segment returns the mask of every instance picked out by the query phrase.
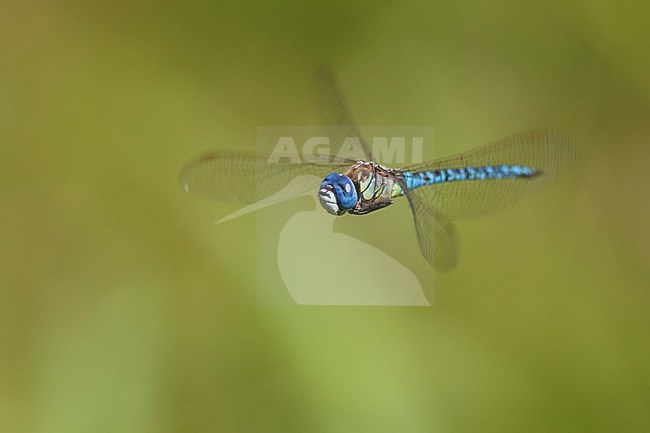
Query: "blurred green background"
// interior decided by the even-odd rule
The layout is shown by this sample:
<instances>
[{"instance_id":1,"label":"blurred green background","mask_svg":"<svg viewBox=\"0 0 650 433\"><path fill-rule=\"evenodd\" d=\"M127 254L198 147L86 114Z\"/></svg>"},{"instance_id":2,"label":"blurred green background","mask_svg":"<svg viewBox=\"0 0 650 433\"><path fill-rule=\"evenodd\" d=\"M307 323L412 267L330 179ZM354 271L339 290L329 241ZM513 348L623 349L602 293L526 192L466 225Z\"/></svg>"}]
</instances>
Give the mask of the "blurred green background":
<instances>
[{"instance_id":1,"label":"blurred green background","mask_svg":"<svg viewBox=\"0 0 650 433\"><path fill-rule=\"evenodd\" d=\"M650 229L650 142L650 8L646 2L571 1L567 2L291 2L162 2L2 1L0 8L0 432L639 432L650 430ZM333 66L360 125L434 125L439 155L459 151L532 127L554 127L571 133L578 144L576 168L541 193L496 217L458 224L463 248L458 269L437 277L433 308L257 307L254 215L215 227L211 223L239 207L186 197L177 183L178 172L188 159L207 148L255 150L257 125L299 125L319 122L311 78L324 60ZM395 237L399 248L417 248L409 221ZM403 206L372 221L401 222L409 210Z\"/></svg>"}]
</instances>

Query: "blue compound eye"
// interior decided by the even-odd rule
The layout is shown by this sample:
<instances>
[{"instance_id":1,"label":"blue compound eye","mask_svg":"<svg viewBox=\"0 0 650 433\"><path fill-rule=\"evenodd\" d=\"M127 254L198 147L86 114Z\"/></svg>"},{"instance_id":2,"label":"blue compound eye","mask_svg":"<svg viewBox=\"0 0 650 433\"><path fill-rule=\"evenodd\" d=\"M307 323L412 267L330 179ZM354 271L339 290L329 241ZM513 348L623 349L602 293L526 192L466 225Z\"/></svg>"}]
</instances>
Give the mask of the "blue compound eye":
<instances>
[{"instance_id":1,"label":"blue compound eye","mask_svg":"<svg viewBox=\"0 0 650 433\"><path fill-rule=\"evenodd\" d=\"M349 177L345 176L341 176L337 179L337 183L340 188L336 189L339 202L342 208L346 209L352 209L357 203L358 199L356 190L353 183Z\"/></svg>"},{"instance_id":2,"label":"blue compound eye","mask_svg":"<svg viewBox=\"0 0 650 433\"><path fill-rule=\"evenodd\" d=\"M335 173L331 173L322 182L319 192L319 199L321 204L326 211L333 215L341 215L350 209L354 208L357 203L358 199L357 193L353 183L348 177Z\"/></svg>"}]
</instances>

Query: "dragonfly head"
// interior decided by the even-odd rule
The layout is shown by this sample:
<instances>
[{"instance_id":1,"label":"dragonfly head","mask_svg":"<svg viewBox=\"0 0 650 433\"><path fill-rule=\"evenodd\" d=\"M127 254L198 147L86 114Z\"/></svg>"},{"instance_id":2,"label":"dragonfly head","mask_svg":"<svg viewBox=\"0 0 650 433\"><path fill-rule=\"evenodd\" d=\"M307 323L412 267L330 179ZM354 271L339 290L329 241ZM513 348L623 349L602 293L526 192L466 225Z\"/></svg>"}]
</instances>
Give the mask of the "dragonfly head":
<instances>
[{"instance_id":1,"label":"dragonfly head","mask_svg":"<svg viewBox=\"0 0 650 433\"><path fill-rule=\"evenodd\" d=\"M332 173L325 177L321 184L319 192L319 199L321 204L326 211L333 215L342 215L348 210L354 208L358 201L357 192L353 183L349 177L336 173Z\"/></svg>"}]
</instances>

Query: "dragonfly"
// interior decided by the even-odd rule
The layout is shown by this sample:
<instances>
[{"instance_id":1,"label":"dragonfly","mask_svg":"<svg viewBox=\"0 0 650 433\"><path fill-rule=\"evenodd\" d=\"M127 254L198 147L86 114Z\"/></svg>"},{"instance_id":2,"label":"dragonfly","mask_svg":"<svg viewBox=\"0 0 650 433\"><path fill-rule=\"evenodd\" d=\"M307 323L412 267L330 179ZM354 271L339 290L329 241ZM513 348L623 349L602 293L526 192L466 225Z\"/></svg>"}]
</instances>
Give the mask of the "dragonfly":
<instances>
[{"instance_id":1,"label":"dragonfly","mask_svg":"<svg viewBox=\"0 0 650 433\"><path fill-rule=\"evenodd\" d=\"M366 215L387 207L398 201L406 201L410 206L419 248L424 259L435 269L445 271L453 269L458 264L458 246L457 233L452 219L487 215L510 207L522 198L540 189L573 163L575 156L575 145L569 134L553 129L535 129L522 132L458 154L400 168L385 167L378 162L354 121L331 70L320 70L317 76L327 125L334 126L340 137L332 137L332 142L341 142L344 137L358 137L362 155L356 160L333 155L320 155L307 161L280 161L269 163L269 154L217 150L203 153L185 166L180 175L180 182L186 192L214 200L250 204L274 195L300 176L315 176L321 183L300 185L313 190L325 212L334 216L351 215Z\"/></svg>"}]
</instances>

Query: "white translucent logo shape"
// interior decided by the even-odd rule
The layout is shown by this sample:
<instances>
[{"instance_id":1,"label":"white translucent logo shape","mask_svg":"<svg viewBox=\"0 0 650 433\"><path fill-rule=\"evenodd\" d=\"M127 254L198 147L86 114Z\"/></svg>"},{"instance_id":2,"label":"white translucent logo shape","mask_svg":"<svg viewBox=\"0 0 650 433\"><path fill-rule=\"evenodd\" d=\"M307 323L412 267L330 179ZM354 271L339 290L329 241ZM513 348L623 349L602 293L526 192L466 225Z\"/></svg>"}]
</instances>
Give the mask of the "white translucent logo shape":
<instances>
[{"instance_id":1,"label":"white translucent logo shape","mask_svg":"<svg viewBox=\"0 0 650 433\"><path fill-rule=\"evenodd\" d=\"M416 276L406 267L381 250L360 240L341 233L335 233L333 227L336 218L328 214L318 205L314 211L300 211L290 218L281 230L277 251L277 262L280 275L292 299L299 305L355 305L400 306L426 306L430 305ZM314 176L298 176L278 193L243 208L219 220L218 224L278 203L304 195L310 196L316 201L315 193L322 180Z\"/></svg>"}]
</instances>

